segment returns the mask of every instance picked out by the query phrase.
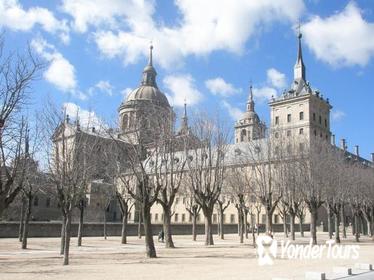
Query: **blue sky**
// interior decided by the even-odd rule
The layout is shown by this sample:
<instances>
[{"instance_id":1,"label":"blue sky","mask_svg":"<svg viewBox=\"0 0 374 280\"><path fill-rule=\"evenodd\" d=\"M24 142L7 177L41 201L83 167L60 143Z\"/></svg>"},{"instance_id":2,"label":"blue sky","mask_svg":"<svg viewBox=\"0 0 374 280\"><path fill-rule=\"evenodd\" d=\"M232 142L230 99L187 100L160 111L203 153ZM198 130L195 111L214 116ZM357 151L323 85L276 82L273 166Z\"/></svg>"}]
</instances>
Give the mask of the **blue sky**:
<instances>
[{"instance_id":1,"label":"blue sky","mask_svg":"<svg viewBox=\"0 0 374 280\"><path fill-rule=\"evenodd\" d=\"M370 0L345 1L299 0L234 0L185 0L167 1L125 0L65 0L58 1L36 0L32 1L0 0L0 24L4 30L7 47L22 50L28 41L35 52L48 64L34 86L32 103L29 108L30 112L42 106L47 98L53 99L55 103L65 105L72 115L78 108L82 118L89 116L111 120L116 119L118 107L128 92L138 86L143 68L146 63L149 43L154 42L154 63L158 72L158 84L161 90L167 94L178 115L186 97L190 110L219 111L232 125L244 109L250 81L253 83L257 112L268 124L270 115L267 101L270 96L279 94L288 87L293 77L293 68L296 58L296 26L300 19L302 25L304 62L307 70L307 80L325 96L329 98L332 105L332 131L338 139L346 137L350 151L358 143L362 155L367 158L374 149L374 86L372 82L374 73L374 3Z\"/></svg>"}]
</instances>

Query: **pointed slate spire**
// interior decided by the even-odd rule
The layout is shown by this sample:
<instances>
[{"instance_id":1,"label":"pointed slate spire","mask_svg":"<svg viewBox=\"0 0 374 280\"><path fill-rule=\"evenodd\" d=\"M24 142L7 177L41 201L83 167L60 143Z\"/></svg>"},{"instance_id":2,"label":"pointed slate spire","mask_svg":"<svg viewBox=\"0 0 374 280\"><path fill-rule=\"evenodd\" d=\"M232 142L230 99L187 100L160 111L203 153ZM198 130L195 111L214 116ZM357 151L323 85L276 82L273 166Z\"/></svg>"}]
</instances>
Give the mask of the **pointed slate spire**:
<instances>
[{"instance_id":1,"label":"pointed slate spire","mask_svg":"<svg viewBox=\"0 0 374 280\"><path fill-rule=\"evenodd\" d=\"M294 78L295 80L300 79L306 80L305 70L305 66L303 62L302 51L301 41L302 37L301 28L299 22L298 31L298 51L296 63L294 67Z\"/></svg>"},{"instance_id":2,"label":"pointed slate spire","mask_svg":"<svg viewBox=\"0 0 374 280\"><path fill-rule=\"evenodd\" d=\"M142 85L150 86L155 87L157 88L156 79L157 72L153 66L153 46L151 43L149 50L149 57L147 66L144 68L143 73L143 78L141 84Z\"/></svg>"}]
</instances>

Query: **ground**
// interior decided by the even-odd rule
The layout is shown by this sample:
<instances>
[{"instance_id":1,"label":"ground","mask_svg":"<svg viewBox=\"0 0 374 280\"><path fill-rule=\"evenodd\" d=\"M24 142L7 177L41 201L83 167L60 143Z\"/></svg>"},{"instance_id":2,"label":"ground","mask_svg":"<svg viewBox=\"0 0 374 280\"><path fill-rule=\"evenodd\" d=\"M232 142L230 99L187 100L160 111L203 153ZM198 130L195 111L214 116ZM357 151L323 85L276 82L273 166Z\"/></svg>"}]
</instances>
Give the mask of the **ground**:
<instances>
[{"instance_id":1,"label":"ground","mask_svg":"<svg viewBox=\"0 0 374 280\"><path fill-rule=\"evenodd\" d=\"M58 254L60 241L58 238L29 238L29 249L25 250L20 249L20 243L15 239L0 239L0 280L6 280L51 279L55 280L64 279L74 280L135 279L202 279L206 280L215 279L272 279L272 277L286 277L290 279L303 279L306 271L325 271L329 276L333 266L346 266L351 267L356 263L374 263L374 242L365 237L360 244L358 260L348 259L332 259L325 256L321 259L309 260L303 260L275 259L273 265L259 266L256 252L251 243L251 239L247 239L244 244L240 244L237 234L225 235L225 240L220 240L215 236L215 246L205 247L203 236L199 236L196 242L191 241L191 236L174 236L176 249L165 249L163 243L158 243L155 236L158 259L145 259L144 239L129 236L127 245L120 245L120 237L109 237L106 241L101 237L90 237L84 238L82 247L76 247L76 237L71 240L70 266L62 266L62 257ZM309 237L307 232L305 238L297 237L296 244L309 244ZM321 232L318 236L320 244L324 244L327 239L327 235ZM348 240L343 240L343 245L356 244L350 234ZM279 241L284 238L282 234L276 234L275 239Z\"/></svg>"}]
</instances>

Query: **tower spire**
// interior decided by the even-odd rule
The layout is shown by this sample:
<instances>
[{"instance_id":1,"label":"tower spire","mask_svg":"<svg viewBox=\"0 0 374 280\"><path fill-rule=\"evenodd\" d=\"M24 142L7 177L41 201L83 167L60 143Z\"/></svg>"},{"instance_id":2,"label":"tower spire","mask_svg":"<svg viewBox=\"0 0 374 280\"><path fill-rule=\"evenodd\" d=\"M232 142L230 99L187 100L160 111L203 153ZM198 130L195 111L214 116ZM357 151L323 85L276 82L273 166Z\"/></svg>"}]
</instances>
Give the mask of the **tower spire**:
<instances>
[{"instance_id":1,"label":"tower spire","mask_svg":"<svg viewBox=\"0 0 374 280\"><path fill-rule=\"evenodd\" d=\"M149 48L149 57L147 66L144 68L143 72L143 76L141 84L143 85L155 87L157 88L156 77L157 73L154 67L153 66L153 45L151 44Z\"/></svg>"},{"instance_id":2,"label":"tower spire","mask_svg":"<svg viewBox=\"0 0 374 280\"><path fill-rule=\"evenodd\" d=\"M300 23L299 22L298 29L298 50L296 63L294 67L294 79L303 79L305 82L306 78L305 71L305 66L303 61L302 52L302 47L301 42L302 36Z\"/></svg>"},{"instance_id":3,"label":"tower spire","mask_svg":"<svg viewBox=\"0 0 374 280\"><path fill-rule=\"evenodd\" d=\"M187 133L188 131L188 122L187 111L187 107L186 98L184 101L184 114L182 118L181 129L179 130L183 133Z\"/></svg>"},{"instance_id":4,"label":"tower spire","mask_svg":"<svg viewBox=\"0 0 374 280\"><path fill-rule=\"evenodd\" d=\"M255 105L253 97L252 83L251 82L249 92L249 96L247 104L247 111L252 112L254 112L254 107Z\"/></svg>"}]
</instances>

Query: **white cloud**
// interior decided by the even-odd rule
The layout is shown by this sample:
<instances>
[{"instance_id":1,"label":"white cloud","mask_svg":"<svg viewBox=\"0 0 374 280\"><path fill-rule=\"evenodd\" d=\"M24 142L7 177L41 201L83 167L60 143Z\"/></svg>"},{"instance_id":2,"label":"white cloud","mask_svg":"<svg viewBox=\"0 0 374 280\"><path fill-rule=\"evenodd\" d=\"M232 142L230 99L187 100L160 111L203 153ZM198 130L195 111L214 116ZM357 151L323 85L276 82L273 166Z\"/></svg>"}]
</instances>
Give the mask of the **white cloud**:
<instances>
[{"instance_id":1,"label":"white cloud","mask_svg":"<svg viewBox=\"0 0 374 280\"><path fill-rule=\"evenodd\" d=\"M86 95L81 92L77 91L77 82L75 72L75 68L53 45L49 44L42 38L38 38L31 41L31 45L34 50L43 58L49 62L49 65L47 69L44 73L44 78L49 82L54 85L60 90L64 92L69 92L76 97L80 99L86 99Z\"/></svg>"},{"instance_id":2,"label":"white cloud","mask_svg":"<svg viewBox=\"0 0 374 280\"><path fill-rule=\"evenodd\" d=\"M205 85L209 90L209 91L215 95L220 95L224 97L226 97L234 94L240 92L240 89L235 88L233 85L227 82L222 78L220 77L216 77L218 78L210 79L205 81Z\"/></svg>"},{"instance_id":3,"label":"white cloud","mask_svg":"<svg viewBox=\"0 0 374 280\"><path fill-rule=\"evenodd\" d=\"M343 11L332 15L326 18L322 18L319 16L315 16L302 27L302 31L305 36L305 40L308 46L315 54L317 58L334 66L345 66L356 65L365 66L374 55L374 23L366 21L362 16L362 12L354 2L350 2Z\"/></svg>"},{"instance_id":4,"label":"white cloud","mask_svg":"<svg viewBox=\"0 0 374 280\"><path fill-rule=\"evenodd\" d=\"M169 75L164 78L163 83L170 93L168 96L169 100L173 106L183 106L185 102L190 105L194 105L198 103L202 99L202 95L196 87L194 83L194 79L190 75L186 74L187 75Z\"/></svg>"},{"instance_id":5,"label":"white cloud","mask_svg":"<svg viewBox=\"0 0 374 280\"><path fill-rule=\"evenodd\" d=\"M88 93L91 97L96 92L98 91L110 96L114 95L113 94L113 87L109 81L100 80L99 82L98 82L93 86L88 89Z\"/></svg>"},{"instance_id":6,"label":"white cloud","mask_svg":"<svg viewBox=\"0 0 374 280\"><path fill-rule=\"evenodd\" d=\"M111 58L118 56L122 58L126 64L131 63L136 63L140 57L147 55L147 47L149 40L153 41L157 55L157 61L161 66L166 68L175 67L181 64L184 57L188 55L209 55L212 51L221 50L239 54L243 51L246 41L258 32L260 25L266 25L276 22L295 22L305 8L302 0L255 1L237 0L234 5L231 0L208 0L204 1L198 0L176 0L175 4L179 12L180 17L173 26L167 26L154 20L155 1L123 1L122 5L116 0L97 2L103 5L108 6L115 5L116 9L103 8L103 12L97 11L89 6L83 5L89 0L65 0L73 6L64 9L74 17L75 24L81 32L87 30L87 25L101 25L105 23L110 26L116 26L115 30L103 31L99 29L95 34L95 41L102 54ZM120 29L121 23L126 26Z\"/></svg>"},{"instance_id":7,"label":"white cloud","mask_svg":"<svg viewBox=\"0 0 374 280\"><path fill-rule=\"evenodd\" d=\"M223 105L227 110L229 114L232 118L232 119L237 120L241 119L243 114L243 110L242 112L239 108L233 106L226 101L224 99L222 102Z\"/></svg>"},{"instance_id":8,"label":"white cloud","mask_svg":"<svg viewBox=\"0 0 374 280\"><path fill-rule=\"evenodd\" d=\"M271 87L265 86L266 87L257 88L253 88L253 94L256 99L260 102L264 102L270 100L273 96L276 97L277 95L277 90Z\"/></svg>"},{"instance_id":9,"label":"white cloud","mask_svg":"<svg viewBox=\"0 0 374 280\"><path fill-rule=\"evenodd\" d=\"M87 110L83 109L78 105L74 103L68 102L70 103L65 103L64 102L63 107L66 111L66 115L67 113L70 117L70 118L74 119L78 116L81 127L86 128L95 127L99 129L99 128L103 126L103 122L101 120L96 114L96 113L90 110Z\"/></svg>"},{"instance_id":10,"label":"white cloud","mask_svg":"<svg viewBox=\"0 0 374 280\"><path fill-rule=\"evenodd\" d=\"M44 31L52 33L59 33L61 39L64 43L68 43L69 39L69 29L65 20L61 20L56 19L53 13L46 8L36 7L32 7L27 10L23 9L22 5L16 0L2 0L0 3L0 25L16 31L29 31L36 25L40 25Z\"/></svg>"},{"instance_id":11,"label":"white cloud","mask_svg":"<svg viewBox=\"0 0 374 280\"><path fill-rule=\"evenodd\" d=\"M340 110L333 110L331 114L332 119L335 121L339 121L341 120L346 116L345 112L344 112Z\"/></svg>"},{"instance_id":12,"label":"white cloud","mask_svg":"<svg viewBox=\"0 0 374 280\"><path fill-rule=\"evenodd\" d=\"M280 72L274 68L271 68L267 70L267 80L269 84L279 89L285 88L287 83L286 82L286 76L285 74Z\"/></svg>"}]
</instances>

